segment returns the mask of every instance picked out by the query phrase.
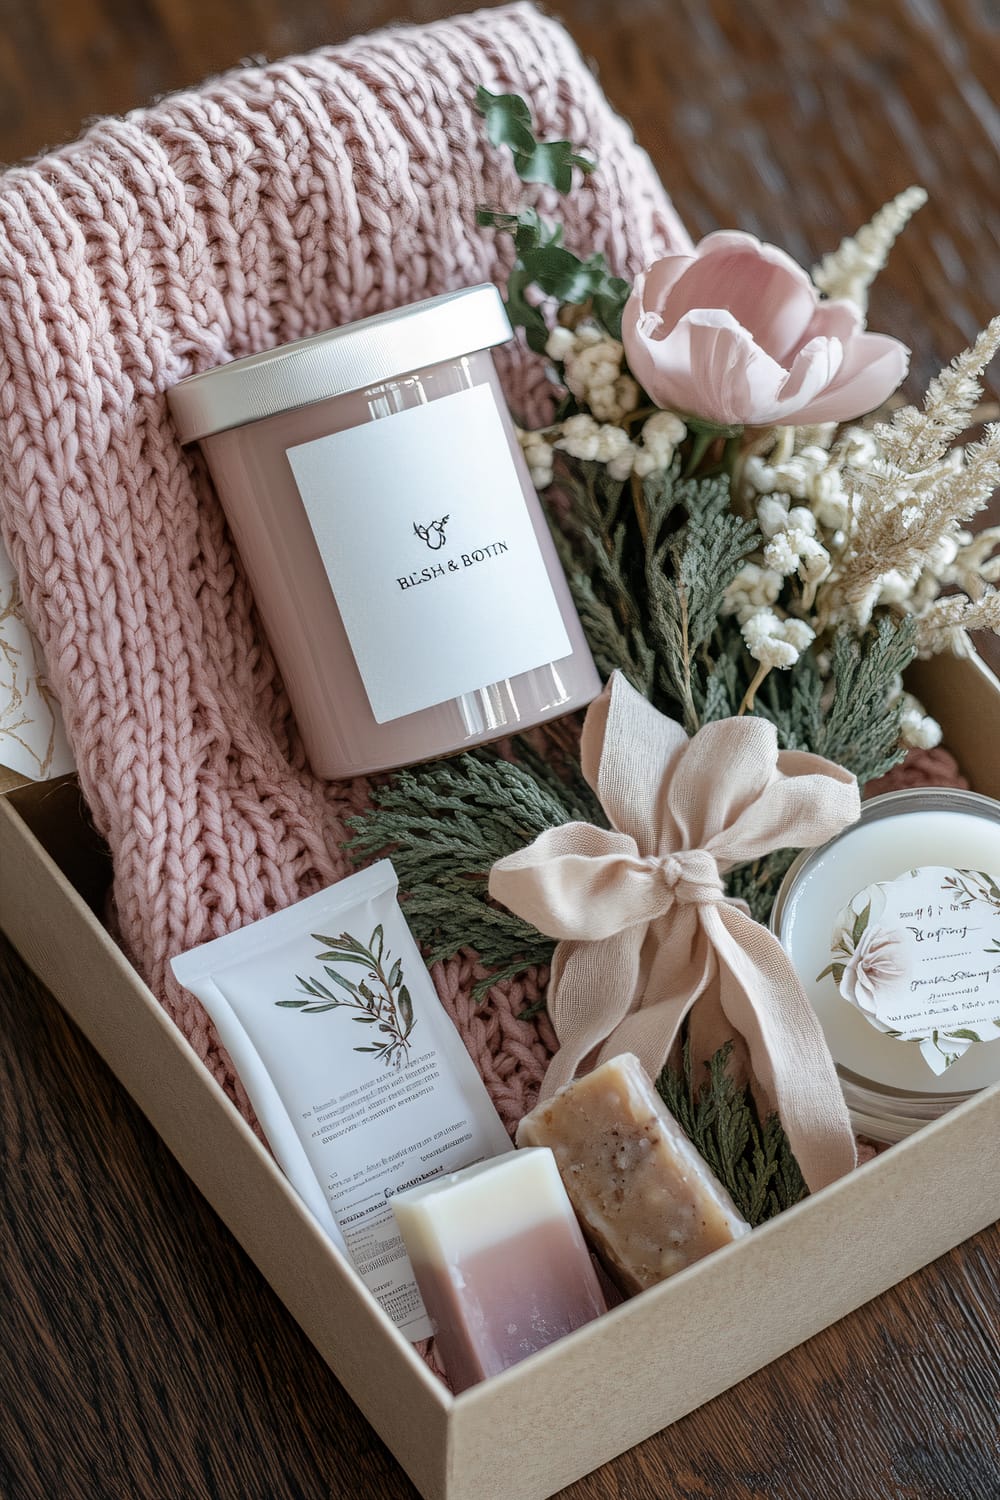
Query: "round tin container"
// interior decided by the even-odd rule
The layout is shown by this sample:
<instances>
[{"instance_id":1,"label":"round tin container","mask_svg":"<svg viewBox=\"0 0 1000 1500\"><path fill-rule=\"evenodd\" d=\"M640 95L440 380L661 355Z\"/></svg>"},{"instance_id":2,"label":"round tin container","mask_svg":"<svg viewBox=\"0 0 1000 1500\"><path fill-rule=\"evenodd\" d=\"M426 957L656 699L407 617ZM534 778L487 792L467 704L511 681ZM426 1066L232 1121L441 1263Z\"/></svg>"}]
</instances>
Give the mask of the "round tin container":
<instances>
[{"instance_id":1,"label":"round tin container","mask_svg":"<svg viewBox=\"0 0 1000 1500\"><path fill-rule=\"evenodd\" d=\"M1000 1003L1000 929L1000 802L971 792L948 789L916 789L882 795L864 804L859 822L822 847L802 853L787 872L772 910L770 926L789 955L821 1022L857 1129L878 1140L895 1141L1000 1078L1000 1039L969 1041L978 1028L993 1036Z\"/></svg>"}]
</instances>

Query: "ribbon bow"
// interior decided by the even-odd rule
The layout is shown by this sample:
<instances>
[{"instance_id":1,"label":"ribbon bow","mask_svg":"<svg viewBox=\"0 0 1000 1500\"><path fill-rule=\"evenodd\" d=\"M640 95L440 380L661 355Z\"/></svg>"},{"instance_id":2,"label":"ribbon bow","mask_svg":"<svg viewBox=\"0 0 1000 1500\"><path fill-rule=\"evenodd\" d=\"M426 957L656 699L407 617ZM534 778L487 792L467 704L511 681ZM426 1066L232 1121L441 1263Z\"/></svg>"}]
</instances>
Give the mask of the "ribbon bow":
<instances>
[{"instance_id":1,"label":"ribbon bow","mask_svg":"<svg viewBox=\"0 0 1000 1500\"><path fill-rule=\"evenodd\" d=\"M854 776L821 756L778 750L775 727L759 717L731 718L706 725L691 739L616 673L586 715L581 746L582 769L608 817L610 830L575 822L545 831L528 847L494 864L489 893L540 931L559 940L553 959L548 1008L560 1045L543 1082L542 1098L569 1082L586 1062L595 1065L623 1052L634 1052L655 1079L689 1010L700 997L717 1006L747 1046L753 1074L779 1115L808 1187L814 1192L856 1165L855 1145L843 1096L822 1030L786 954L772 934L726 896L722 876L729 869L779 848L821 845L859 817L861 801Z\"/></svg>"}]
</instances>

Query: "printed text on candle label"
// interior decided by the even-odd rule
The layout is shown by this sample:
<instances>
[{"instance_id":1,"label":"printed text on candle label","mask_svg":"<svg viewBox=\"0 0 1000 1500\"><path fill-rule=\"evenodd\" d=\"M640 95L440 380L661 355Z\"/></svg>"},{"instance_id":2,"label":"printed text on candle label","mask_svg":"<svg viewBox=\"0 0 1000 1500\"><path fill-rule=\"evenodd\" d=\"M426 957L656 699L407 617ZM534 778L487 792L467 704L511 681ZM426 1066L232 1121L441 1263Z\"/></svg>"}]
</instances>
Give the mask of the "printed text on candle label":
<instances>
[{"instance_id":1,"label":"printed text on candle label","mask_svg":"<svg viewBox=\"0 0 1000 1500\"><path fill-rule=\"evenodd\" d=\"M458 559L449 559L447 565L440 563L415 571L404 577L396 578L401 589L411 588L458 571L462 568L472 567L492 557L499 557L509 552L508 544L502 541L489 544L484 547L473 549L471 553L462 553Z\"/></svg>"}]
</instances>

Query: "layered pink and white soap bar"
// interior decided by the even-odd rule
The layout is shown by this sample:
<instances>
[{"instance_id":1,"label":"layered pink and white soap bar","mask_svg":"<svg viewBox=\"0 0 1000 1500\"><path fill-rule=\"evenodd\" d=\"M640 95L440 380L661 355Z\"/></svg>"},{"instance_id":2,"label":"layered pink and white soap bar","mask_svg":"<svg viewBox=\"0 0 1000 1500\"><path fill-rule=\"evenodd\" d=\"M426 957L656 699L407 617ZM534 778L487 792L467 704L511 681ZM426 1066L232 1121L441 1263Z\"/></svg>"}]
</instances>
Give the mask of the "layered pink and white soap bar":
<instances>
[{"instance_id":1,"label":"layered pink and white soap bar","mask_svg":"<svg viewBox=\"0 0 1000 1500\"><path fill-rule=\"evenodd\" d=\"M550 1146L567 1191L588 1238L623 1291L634 1294L670 1276L714 1250L749 1232L733 1201L666 1108L636 1056L624 1053L570 1084L522 1119L516 1137L522 1146Z\"/></svg>"},{"instance_id":2,"label":"layered pink and white soap bar","mask_svg":"<svg viewBox=\"0 0 1000 1500\"><path fill-rule=\"evenodd\" d=\"M450 1382L456 1393L513 1365L599 1316L606 1308L591 1258L550 1150L531 1149L506 1155L427 1182L392 1198L392 1205Z\"/></svg>"}]
</instances>

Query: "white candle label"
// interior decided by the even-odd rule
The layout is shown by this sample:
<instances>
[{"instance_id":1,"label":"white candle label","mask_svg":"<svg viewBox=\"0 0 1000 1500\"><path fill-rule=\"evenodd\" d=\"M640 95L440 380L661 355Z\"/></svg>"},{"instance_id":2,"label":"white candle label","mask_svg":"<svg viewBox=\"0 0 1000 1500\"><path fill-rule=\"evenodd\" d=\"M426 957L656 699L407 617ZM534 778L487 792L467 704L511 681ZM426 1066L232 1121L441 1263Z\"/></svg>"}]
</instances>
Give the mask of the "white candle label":
<instances>
[{"instance_id":1,"label":"white candle label","mask_svg":"<svg viewBox=\"0 0 1000 1500\"><path fill-rule=\"evenodd\" d=\"M570 656L571 648L491 388L481 385L288 449L287 455L329 579L374 716L382 724Z\"/></svg>"},{"instance_id":2,"label":"white candle label","mask_svg":"<svg viewBox=\"0 0 1000 1500\"><path fill-rule=\"evenodd\" d=\"M899 1040L917 1042L925 1062L938 1076L976 1042L1000 1040L1000 887L993 876L985 872L933 866L912 870L894 880L872 884L858 893L839 916L831 940L832 962L817 978L831 975L843 998L857 1007L875 1028Z\"/></svg>"}]
</instances>

